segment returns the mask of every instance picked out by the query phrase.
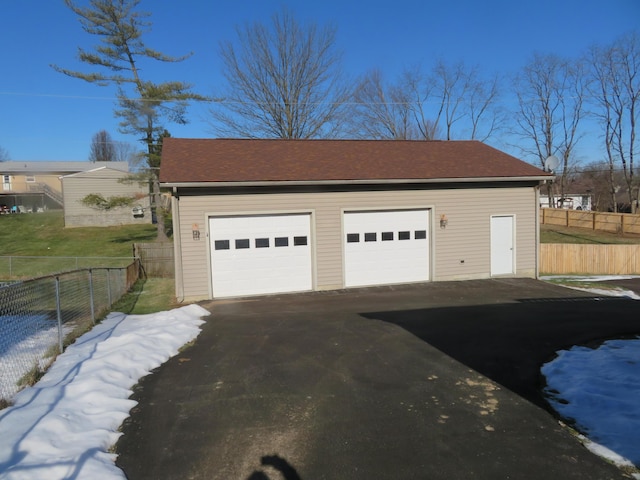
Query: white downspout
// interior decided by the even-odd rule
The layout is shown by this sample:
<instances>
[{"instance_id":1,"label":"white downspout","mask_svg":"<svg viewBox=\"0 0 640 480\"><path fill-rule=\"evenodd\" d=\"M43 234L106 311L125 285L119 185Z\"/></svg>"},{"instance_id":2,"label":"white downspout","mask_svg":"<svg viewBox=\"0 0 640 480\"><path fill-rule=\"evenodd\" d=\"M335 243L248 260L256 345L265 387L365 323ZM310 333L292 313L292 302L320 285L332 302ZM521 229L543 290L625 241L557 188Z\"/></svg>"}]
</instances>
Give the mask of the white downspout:
<instances>
[{"instance_id":1,"label":"white downspout","mask_svg":"<svg viewBox=\"0 0 640 480\"><path fill-rule=\"evenodd\" d=\"M184 284L182 251L179 202L179 198L177 192L177 188L173 186L172 203L172 216L174 247L175 288L176 300L181 304L184 300Z\"/></svg>"}]
</instances>

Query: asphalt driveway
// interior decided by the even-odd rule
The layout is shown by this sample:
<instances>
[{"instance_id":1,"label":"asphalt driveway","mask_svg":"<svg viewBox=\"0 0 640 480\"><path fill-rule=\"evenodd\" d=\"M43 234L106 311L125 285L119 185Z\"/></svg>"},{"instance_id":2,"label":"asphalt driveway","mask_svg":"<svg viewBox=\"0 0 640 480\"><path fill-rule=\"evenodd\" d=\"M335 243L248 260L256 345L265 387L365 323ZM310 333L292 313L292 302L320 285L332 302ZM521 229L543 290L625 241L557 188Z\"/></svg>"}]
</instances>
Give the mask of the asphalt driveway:
<instances>
[{"instance_id":1,"label":"asphalt driveway","mask_svg":"<svg viewBox=\"0 0 640 480\"><path fill-rule=\"evenodd\" d=\"M142 380L132 397L140 402L124 425L124 434L117 446L118 463L130 480L145 479L305 480L328 479L610 479L625 478L621 472L589 452L554 419L540 394L539 367L560 348L615 337L640 334L639 301L593 298L588 294L526 279L436 283L207 302L202 305L212 312L195 344Z\"/></svg>"}]
</instances>

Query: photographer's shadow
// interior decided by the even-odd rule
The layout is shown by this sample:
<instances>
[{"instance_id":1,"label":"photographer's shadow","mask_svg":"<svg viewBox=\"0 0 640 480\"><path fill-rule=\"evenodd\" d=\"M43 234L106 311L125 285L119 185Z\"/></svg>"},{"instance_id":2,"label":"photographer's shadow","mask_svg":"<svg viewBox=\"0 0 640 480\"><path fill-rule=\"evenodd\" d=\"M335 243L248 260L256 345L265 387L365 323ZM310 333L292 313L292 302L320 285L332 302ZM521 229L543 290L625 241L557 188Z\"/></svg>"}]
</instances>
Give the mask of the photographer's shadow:
<instances>
[{"instance_id":1,"label":"photographer's shadow","mask_svg":"<svg viewBox=\"0 0 640 480\"><path fill-rule=\"evenodd\" d=\"M292 466L284 459L276 455L271 455L261 457L261 465L271 467L279 472L284 480L302 480L293 466ZM270 478L267 474L260 470L261 471L254 471L246 480L277 480Z\"/></svg>"}]
</instances>

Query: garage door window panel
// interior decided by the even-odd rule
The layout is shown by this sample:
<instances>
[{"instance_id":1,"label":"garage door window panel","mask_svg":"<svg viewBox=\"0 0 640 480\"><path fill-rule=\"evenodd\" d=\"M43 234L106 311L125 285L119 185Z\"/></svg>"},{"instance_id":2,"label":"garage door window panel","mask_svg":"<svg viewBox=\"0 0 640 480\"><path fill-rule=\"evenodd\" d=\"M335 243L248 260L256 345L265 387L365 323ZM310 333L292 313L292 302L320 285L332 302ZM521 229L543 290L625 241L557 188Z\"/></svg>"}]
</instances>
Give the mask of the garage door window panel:
<instances>
[{"instance_id":1,"label":"garage door window panel","mask_svg":"<svg viewBox=\"0 0 640 480\"><path fill-rule=\"evenodd\" d=\"M250 240L248 239L239 239L235 240L235 248L238 249L249 249L250 247Z\"/></svg>"},{"instance_id":2,"label":"garage door window panel","mask_svg":"<svg viewBox=\"0 0 640 480\"><path fill-rule=\"evenodd\" d=\"M288 237L276 237L275 240L275 246L278 247L287 247L289 244Z\"/></svg>"},{"instance_id":3,"label":"garage door window panel","mask_svg":"<svg viewBox=\"0 0 640 480\"><path fill-rule=\"evenodd\" d=\"M256 238L255 241L255 248L269 248L270 245L269 238Z\"/></svg>"},{"instance_id":4,"label":"garage door window panel","mask_svg":"<svg viewBox=\"0 0 640 480\"><path fill-rule=\"evenodd\" d=\"M215 240L214 245L215 250L229 250L230 248L230 244L229 240Z\"/></svg>"}]
</instances>

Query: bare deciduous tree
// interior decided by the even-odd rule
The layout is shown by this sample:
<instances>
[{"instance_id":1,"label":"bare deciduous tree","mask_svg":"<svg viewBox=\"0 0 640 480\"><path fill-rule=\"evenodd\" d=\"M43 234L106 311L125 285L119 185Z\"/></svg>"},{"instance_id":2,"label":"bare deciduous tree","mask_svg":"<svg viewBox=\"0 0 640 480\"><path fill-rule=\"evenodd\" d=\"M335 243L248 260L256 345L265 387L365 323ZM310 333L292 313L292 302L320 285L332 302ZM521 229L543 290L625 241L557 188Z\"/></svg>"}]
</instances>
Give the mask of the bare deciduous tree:
<instances>
[{"instance_id":1,"label":"bare deciduous tree","mask_svg":"<svg viewBox=\"0 0 640 480\"><path fill-rule=\"evenodd\" d=\"M384 83L380 72L376 70L370 71L358 83L354 96L354 114L351 119L351 131L362 137L425 140L463 138L486 140L499 129L501 122L497 104L499 90L497 78L487 80L482 78L477 68L469 69L462 64L449 65L440 60L428 75L419 67L405 69L395 83Z\"/></svg>"},{"instance_id":2,"label":"bare deciduous tree","mask_svg":"<svg viewBox=\"0 0 640 480\"><path fill-rule=\"evenodd\" d=\"M594 82L591 91L596 106L595 113L604 129L604 141L610 174L610 193L617 209L614 172L617 164L621 165L624 175L628 200L633 212L638 211L638 199L640 195L640 187L636 184L634 159L637 148L636 129L640 105L640 37L634 32L623 36L608 47L593 47L589 53Z\"/></svg>"},{"instance_id":3,"label":"bare deciduous tree","mask_svg":"<svg viewBox=\"0 0 640 480\"><path fill-rule=\"evenodd\" d=\"M413 111L408 92L399 85L390 85L385 83L381 71L376 69L368 72L357 83L353 97L353 115L350 122L351 135L360 138L406 140L416 138L416 131L413 118Z\"/></svg>"},{"instance_id":4,"label":"bare deciduous tree","mask_svg":"<svg viewBox=\"0 0 640 480\"><path fill-rule=\"evenodd\" d=\"M89 161L94 162L104 162L115 161L116 157L116 152L114 144L110 134L105 130L101 130L92 137L91 147L90 145Z\"/></svg>"},{"instance_id":5,"label":"bare deciduous tree","mask_svg":"<svg viewBox=\"0 0 640 480\"><path fill-rule=\"evenodd\" d=\"M463 64L458 64L451 66L439 60L434 69L434 77L435 89L439 98L438 113L437 119L439 124L440 119L444 119L445 137L446 140L452 140L452 127L456 123L464 116L464 112L461 106L469 92L471 78L465 70Z\"/></svg>"},{"instance_id":6,"label":"bare deciduous tree","mask_svg":"<svg viewBox=\"0 0 640 480\"><path fill-rule=\"evenodd\" d=\"M435 95L435 83L433 77L425 76L420 67L414 67L404 71L401 76L400 85L403 90L407 92L406 95L411 101L411 107L415 124L415 128L418 132L418 138L426 140L433 140L439 138L441 110L434 113L430 107L434 103L432 99Z\"/></svg>"},{"instance_id":7,"label":"bare deciduous tree","mask_svg":"<svg viewBox=\"0 0 640 480\"><path fill-rule=\"evenodd\" d=\"M574 158L575 148L580 138L579 126L585 114L583 102L585 88L582 67L579 63L569 61L553 55L544 55L536 54L515 79L514 86L518 101L518 108L515 119L516 128L514 132L525 142L519 146L524 154L538 159L540 166L544 167L546 159L553 154L561 158L560 185L560 195L563 195L567 176ZM549 197L553 207L553 193L550 188Z\"/></svg>"},{"instance_id":8,"label":"bare deciduous tree","mask_svg":"<svg viewBox=\"0 0 640 480\"><path fill-rule=\"evenodd\" d=\"M214 121L210 122L214 131L219 134L255 138L312 138L337 136L344 119L344 113L350 93L343 80L340 55L335 46L335 27L320 28L315 24L304 25L298 22L290 12L284 10L273 16L270 25L257 23L236 29L238 40L235 44L229 41L221 43L220 53L223 64L223 73L227 83L226 91L210 111Z\"/></svg>"},{"instance_id":9,"label":"bare deciduous tree","mask_svg":"<svg viewBox=\"0 0 640 480\"><path fill-rule=\"evenodd\" d=\"M137 170L143 165L146 158L145 153L136 148L132 143L120 141L116 141L114 144L116 161L127 162L129 166L132 170Z\"/></svg>"},{"instance_id":10,"label":"bare deciduous tree","mask_svg":"<svg viewBox=\"0 0 640 480\"><path fill-rule=\"evenodd\" d=\"M10 156L8 152L4 147L0 146L0 162L6 161L10 160Z\"/></svg>"},{"instance_id":11,"label":"bare deciduous tree","mask_svg":"<svg viewBox=\"0 0 640 480\"><path fill-rule=\"evenodd\" d=\"M502 129L504 121L504 115L502 110L499 105L500 89L500 83L497 76L487 79L482 79L478 73L476 68L472 72L475 81L471 82L467 96L467 105L469 120L471 124L471 128L470 139L475 140L485 141L492 137L495 133Z\"/></svg>"}]
</instances>

